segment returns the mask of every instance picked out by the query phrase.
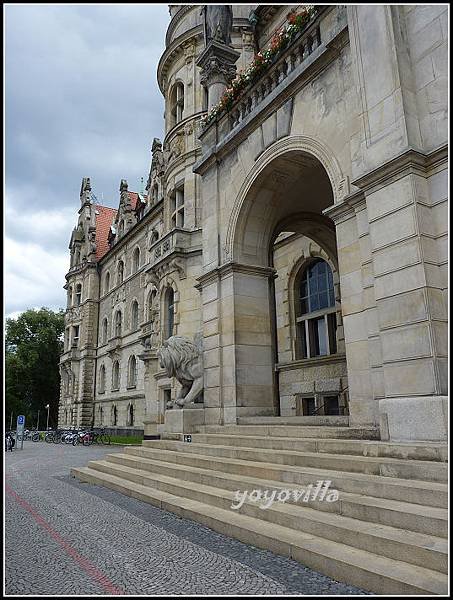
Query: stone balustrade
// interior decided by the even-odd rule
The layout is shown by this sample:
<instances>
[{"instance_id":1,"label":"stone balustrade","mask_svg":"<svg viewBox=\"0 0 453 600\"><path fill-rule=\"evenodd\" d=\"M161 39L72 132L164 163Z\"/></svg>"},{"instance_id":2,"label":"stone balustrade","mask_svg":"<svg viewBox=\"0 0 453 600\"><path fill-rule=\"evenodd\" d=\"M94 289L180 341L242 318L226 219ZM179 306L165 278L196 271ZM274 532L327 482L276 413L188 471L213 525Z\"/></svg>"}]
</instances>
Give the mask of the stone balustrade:
<instances>
[{"instance_id":1,"label":"stone balustrade","mask_svg":"<svg viewBox=\"0 0 453 600\"><path fill-rule=\"evenodd\" d=\"M153 266L158 263L173 252L185 252L195 247L193 246L201 246L201 230L191 231L180 229L173 229L168 233L152 245L150 249L150 254L148 268Z\"/></svg>"},{"instance_id":2,"label":"stone balustrade","mask_svg":"<svg viewBox=\"0 0 453 600\"><path fill-rule=\"evenodd\" d=\"M236 127L252 112L256 109L267 96L282 84L285 80L298 66L304 62L321 43L321 37L319 23L319 19L315 19L309 27L295 36L288 46L275 60L266 70L264 74L244 93L232 108L230 112L230 117L229 130L231 131Z\"/></svg>"}]
</instances>

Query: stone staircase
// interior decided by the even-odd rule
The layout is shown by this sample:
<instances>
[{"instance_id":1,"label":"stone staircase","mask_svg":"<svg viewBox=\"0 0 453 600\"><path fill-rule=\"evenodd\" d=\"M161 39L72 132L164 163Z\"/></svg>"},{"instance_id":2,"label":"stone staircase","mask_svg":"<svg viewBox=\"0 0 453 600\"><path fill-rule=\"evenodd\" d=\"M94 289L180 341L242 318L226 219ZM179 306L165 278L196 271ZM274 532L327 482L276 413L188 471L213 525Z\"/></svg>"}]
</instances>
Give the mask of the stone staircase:
<instances>
[{"instance_id":1,"label":"stone staircase","mask_svg":"<svg viewBox=\"0 0 453 600\"><path fill-rule=\"evenodd\" d=\"M184 442L175 434L169 439L144 441L142 446L125 447L122 452L107 455L104 460L92 461L85 467L72 469L70 473L83 481L105 486L203 524L223 534L294 559L335 579L378 594L447 594L447 446L439 443L396 443L379 441L377 430L349 427L341 421L334 425L310 424L287 425L283 421L266 421L262 424L201 427L193 434L191 443ZM331 481L330 489L339 490L339 501L329 502L316 500L275 502L265 510L260 503L248 498L238 510L233 510L236 490L299 490L320 480Z\"/></svg>"}]
</instances>

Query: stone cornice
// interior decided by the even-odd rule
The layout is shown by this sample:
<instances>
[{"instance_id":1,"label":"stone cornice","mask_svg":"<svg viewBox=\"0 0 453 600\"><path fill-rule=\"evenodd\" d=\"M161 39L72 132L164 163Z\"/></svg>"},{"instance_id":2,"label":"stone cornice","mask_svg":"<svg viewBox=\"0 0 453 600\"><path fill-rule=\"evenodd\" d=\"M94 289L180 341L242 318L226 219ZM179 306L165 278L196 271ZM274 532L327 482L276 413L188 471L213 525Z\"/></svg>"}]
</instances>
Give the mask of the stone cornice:
<instances>
[{"instance_id":1,"label":"stone cornice","mask_svg":"<svg viewBox=\"0 0 453 600\"><path fill-rule=\"evenodd\" d=\"M204 110L202 111L196 112L180 121L168 131L164 138L163 145L168 144L180 131L184 131L186 125L191 121L195 121L200 118L208 112Z\"/></svg>"},{"instance_id":2,"label":"stone cornice","mask_svg":"<svg viewBox=\"0 0 453 600\"><path fill-rule=\"evenodd\" d=\"M163 53L159 61L157 71L157 80L161 93L165 96L166 91L163 83L163 79L167 74L170 63L184 51L184 44L192 40L196 42L198 40L204 39L204 34L202 25L199 25L192 28L180 36L177 37Z\"/></svg>"},{"instance_id":3,"label":"stone cornice","mask_svg":"<svg viewBox=\"0 0 453 600\"><path fill-rule=\"evenodd\" d=\"M398 156L375 169L363 175L351 182L355 186L366 192L388 185L390 180L394 181L411 173L425 176L427 171L447 161L448 157L448 146L445 145L428 154L424 154L410 148Z\"/></svg>"},{"instance_id":4,"label":"stone cornice","mask_svg":"<svg viewBox=\"0 0 453 600\"><path fill-rule=\"evenodd\" d=\"M172 18L169 24L167 29L165 42L167 47L169 46L172 35L176 27L185 15L193 9L196 5L186 5L181 7L178 11Z\"/></svg>"},{"instance_id":5,"label":"stone cornice","mask_svg":"<svg viewBox=\"0 0 453 600\"><path fill-rule=\"evenodd\" d=\"M356 212L366 205L366 198L365 193L361 190L352 193L341 201L323 210L322 214L330 218L334 223L338 223L347 220L356 214Z\"/></svg>"},{"instance_id":6,"label":"stone cornice","mask_svg":"<svg viewBox=\"0 0 453 600\"><path fill-rule=\"evenodd\" d=\"M232 274L233 273L238 273L269 277L275 277L276 273L276 268L249 265L233 262L229 262L213 269L197 278L198 284L193 287L200 289L207 285Z\"/></svg>"},{"instance_id":7,"label":"stone cornice","mask_svg":"<svg viewBox=\"0 0 453 600\"><path fill-rule=\"evenodd\" d=\"M275 367L276 371L281 371L288 370L305 368L313 366L319 367L320 365L336 363L341 363L346 361L346 354L335 354L326 356L301 359L283 363L277 363Z\"/></svg>"}]
</instances>

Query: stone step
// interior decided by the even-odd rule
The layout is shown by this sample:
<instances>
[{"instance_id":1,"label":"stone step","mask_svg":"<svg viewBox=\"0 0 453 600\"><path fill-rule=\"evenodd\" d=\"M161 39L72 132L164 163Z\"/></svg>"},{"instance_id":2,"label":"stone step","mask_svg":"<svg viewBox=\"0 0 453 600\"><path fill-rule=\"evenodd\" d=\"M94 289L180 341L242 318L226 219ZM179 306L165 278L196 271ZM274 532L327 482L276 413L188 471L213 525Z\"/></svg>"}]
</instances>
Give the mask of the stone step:
<instances>
[{"instance_id":1,"label":"stone step","mask_svg":"<svg viewBox=\"0 0 453 600\"><path fill-rule=\"evenodd\" d=\"M340 426L345 427L349 426L349 416L314 415L312 416L300 416L280 417L268 416L238 417L237 421L239 425L283 425L298 426L302 425L307 426Z\"/></svg>"},{"instance_id":2,"label":"stone step","mask_svg":"<svg viewBox=\"0 0 453 600\"><path fill-rule=\"evenodd\" d=\"M406 529L411 531L433 535L437 537L446 537L448 526L448 513L447 509L404 502L382 498L376 498L341 491L338 502L322 502L310 500L303 505L311 508L343 515L363 521ZM300 490L301 486L270 480L214 471L186 465L164 462L127 454L114 453L105 456L105 460L131 468L137 468L157 474L167 475L176 479L220 488L232 491L241 490L251 491L256 489L265 490L295 489Z\"/></svg>"},{"instance_id":3,"label":"stone step","mask_svg":"<svg viewBox=\"0 0 453 600\"><path fill-rule=\"evenodd\" d=\"M392 442L361 440L316 439L316 438L307 439L284 437L230 435L197 433L192 435L192 442L197 443L228 445L240 447L273 449L280 450L293 450L334 454L372 456L415 460L447 462L448 458L448 447L446 443Z\"/></svg>"},{"instance_id":4,"label":"stone step","mask_svg":"<svg viewBox=\"0 0 453 600\"><path fill-rule=\"evenodd\" d=\"M261 478L276 481L301 485L315 484L317 480L332 480L332 487L342 491L361 494L374 497L383 498L443 508L447 507L447 485L442 483L404 479L331 470L261 462L253 462L245 460L167 450L160 448L138 447L129 447L124 449L124 453L166 462L203 468L221 472Z\"/></svg>"},{"instance_id":5,"label":"stone step","mask_svg":"<svg viewBox=\"0 0 453 600\"><path fill-rule=\"evenodd\" d=\"M275 503L265 509L260 508L257 503L249 500L240 507L240 513L307 533L390 558L392 558L445 573L447 572L447 541L441 538L386 526L367 523L336 514L321 512L299 504ZM225 509L230 511L235 497L234 492L201 484L178 480L167 475L161 475L101 460L89 462L88 467L97 470L182 497L188 498Z\"/></svg>"},{"instance_id":6,"label":"stone step","mask_svg":"<svg viewBox=\"0 0 453 600\"><path fill-rule=\"evenodd\" d=\"M448 466L444 463L431 461L405 460L393 458L367 456L330 454L315 452L303 452L295 450L280 450L260 448L237 447L229 445L194 443L189 443L173 440L148 440L143 442L143 447L162 449L187 454L191 453L212 456L239 459L256 462L270 462L277 464L325 469L379 475L386 477L396 477L402 479L414 479L427 481L446 482L448 475Z\"/></svg>"},{"instance_id":7,"label":"stone step","mask_svg":"<svg viewBox=\"0 0 453 600\"><path fill-rule=\"evenodd\" d=\"M89 468L71 468L71 474L83 481L104 486L175 513L182 517L197 521L214 530L244 542L294 559L339 581L345 582L379 594L434 594L441 595L447 593L447 583L445 575L437 571L395 560L329 540L325 540L315 535L292 530L287 527L200 502L180 497Z\"/></svg>"},{"instance_id":8,"label":"stone step","mask_svg":"<svg viewBox=\"0 0 453 600\"><path fill-rule=\"evenodd\" d=\"M234 435L238 434L242 435L284 437L319 438L342 439L359 439L380 440L380 433L378 428L369 427L319 426L274 425L270 426L266 425L228 425L222 426L208 425L194 427L194 432L199 433L217 433Z\"/></svg>"}]
</instances>

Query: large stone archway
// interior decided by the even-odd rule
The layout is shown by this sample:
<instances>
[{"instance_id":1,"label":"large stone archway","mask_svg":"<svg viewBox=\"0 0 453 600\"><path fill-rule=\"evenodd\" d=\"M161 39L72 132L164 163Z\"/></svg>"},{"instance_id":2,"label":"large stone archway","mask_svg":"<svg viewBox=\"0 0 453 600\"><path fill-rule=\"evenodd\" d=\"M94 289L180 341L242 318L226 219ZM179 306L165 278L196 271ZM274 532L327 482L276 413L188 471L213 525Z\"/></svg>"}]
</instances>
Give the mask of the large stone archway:
<instances>
[{"instance_id":1,"label":"large stone archway","mask_svg":"<svg viewBox=\"0 0 453 600\"><path fill-rule=\"evenodd\" d=\"M322 213L341 195L343 178L336 162L329 163L328 171L319 157L327 161L327 152L315 144L318 156L307 151L308 143L306 139L278 142L261 156L246 179L232 207L224 237L224 262L218 269L201 278L204 298L206 389L205 397L207 421L233 423L241 416L280 415L282 394L278 365L280 357L277 340L286 334L284 329L278 330L279 310L275 297L275 278L279 276L273 260L274 245L282 234L298 239L307 238L311 244L307 251L330 260L335 266L335 282L338 290L338 263L335 224ZM341 363L340 373L346 376L346 362L343 346L343 352L336 362ZM220 348L211 347L214 341L213 330ZM343 340L341 316L338 327ZM286 380L296 375L291 372ZM315 366L311 360L310 369Z\"/></svg>"}]
</instances>

